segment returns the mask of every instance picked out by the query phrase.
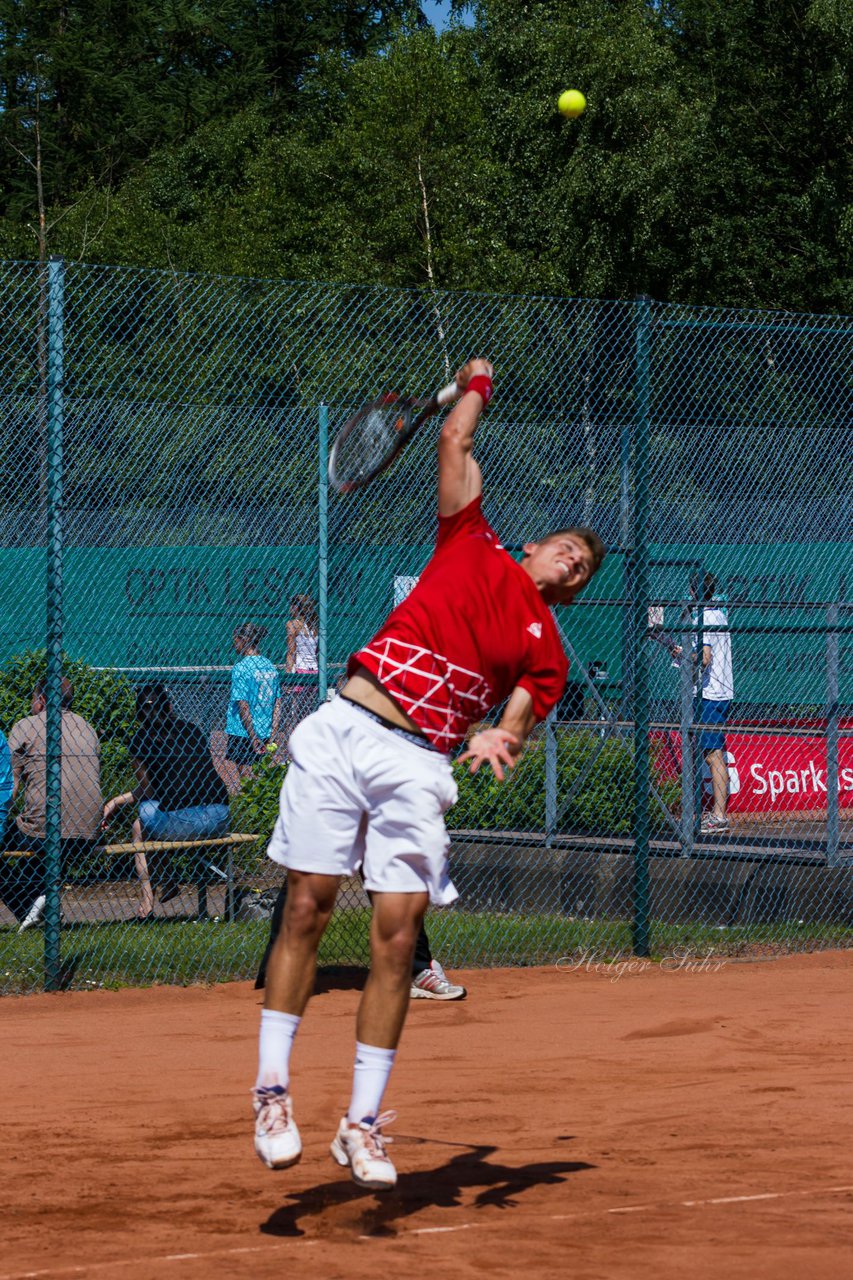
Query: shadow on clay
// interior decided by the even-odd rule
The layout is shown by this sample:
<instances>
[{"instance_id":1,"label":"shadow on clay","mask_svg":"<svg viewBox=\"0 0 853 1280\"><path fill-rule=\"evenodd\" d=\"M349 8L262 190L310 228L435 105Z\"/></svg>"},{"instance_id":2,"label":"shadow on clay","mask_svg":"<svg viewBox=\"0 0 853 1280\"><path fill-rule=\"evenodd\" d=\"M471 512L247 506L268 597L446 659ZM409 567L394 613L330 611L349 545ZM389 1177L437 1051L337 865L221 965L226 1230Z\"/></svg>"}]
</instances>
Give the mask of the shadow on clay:
<instances>
[{"instance_id":1,"label":"shadow on clay","mask_svg":"<svg viewBox=\"0 0 853 1280\"><path fill-rule=\"evenodd\" d=\"M365 1202L356 1228L363 1235L387 1236L396 1234L395 1223L426 1209L462 1207L462 1192L478 1190L470 1207L477 1209L489 1207L504 1209L514 1208L525 1191L537 1186L556 1186L566 1181L568 1176L597 1166L581 1161L545 1161L514 1167L488 1159L498 1151L497 1147L484 1145L467 1149L436 1168L401 1174L393 1191L378 1194L358 1187L349 1180L326 1183L290 1194L287 1203L276 1209L260 1227L262 1234L287 1237L303 1235L310 1220L338 1207ZM398 1142L427 1142L422 1139L400 1137Z\"/></svg>"}]
</instances>

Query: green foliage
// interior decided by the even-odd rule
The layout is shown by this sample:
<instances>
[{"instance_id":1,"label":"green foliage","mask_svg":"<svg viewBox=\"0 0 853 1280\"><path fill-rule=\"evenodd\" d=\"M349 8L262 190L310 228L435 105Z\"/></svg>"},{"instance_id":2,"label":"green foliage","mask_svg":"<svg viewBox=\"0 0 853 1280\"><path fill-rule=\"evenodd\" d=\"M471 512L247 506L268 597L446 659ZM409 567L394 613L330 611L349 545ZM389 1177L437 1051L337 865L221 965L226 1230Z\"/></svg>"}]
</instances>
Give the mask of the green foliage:
<instances>
[{"instance_id":1,"label":"green foliage","mask_svg":"<svg viewBox=\"0 0 853 1280\"><path fill-rule=\"evenodd\" d=\"M853 43L850 8L833 0L681 0L661 5L603 0L479 0L475 29L456 24L439 36L404 2L354 8L336 0L312 7L232 4L206 20L180 2L168 16L140 0L122 18L100 14L97 36L77 8L60 41L56 5L35 6L24 38L4 56L16 69L15 93L32 99L40 76L45 79L45 165L53 251L86 259L238 274L624 298L645 291L662 300L827 311L849 309L853 217L849 203L850 69ZM25 225L32 220L32 171L21 157L10 168L5 201L0 186L0 254L27 253ZM9 98L0 128L26 157L32 138L21 123L28 107ZM560 118L555 99L569 81L587 92L588 110L575 122ZM61 106L52 80L63 70L70 90ZM29 3L0 6L23 13Z\"/></svg>"},{"instance_id":2,"label":"green foliage","mask_svg":"<svg viewBox=\"0 0 853 1280\"><path fill-rule=\"evenodd\" d=\"M297 1L285 5L224 0L214 6L201 6L189 0L132 0L117 6L111 0L0 0L0 142L16 162L0 169L0 212L22 223L33 220L36 203L36 131L41 152L41 182L48 205L70 208L89 184L108 193L157 150L181 143L210 121L222 121L250 101L274 116L289 108L304 77L320 54L332 48L348 58L360 58L384 40L409 5L402 0L354 6L345 0Z\"/></svg>"},{"instance_id":3,"label":"green foliage","mask_svg":"<svg viewBox=\"0 0 853 1280\"><path fill-rule=\"evenodd\" d=\"M629 835L633 828L633 758L629 745L614 741L603 741L593 732L560 732L558 736L557 779L558 831L589 834ZM448 827L459 830L541 831L544 827L545 765L544 738L538 737L530 745L508 778L499 783L487 767L472 776L465 765L456 768L459 800L447 817ZM268 840L277 817L279 794L286 768L263 759L231 801L232 830L256 833ZM679 787L663 784L657 787L670 811L678 804ZM660 806L652 802L652 834L662 834L667 826ZM562 799L577 789L568 802Z\"/></svg>"},{"instance_id":4,"label":"green foliage","mask_svg":"<svg viewBox=\"0 0 853 1280\"><path fill-rule=\"evenodd\" d=\"M557 832L597 835L629 835L633 830L634 769L632 752L628 744L612 740L602 741L595 732L559 731L557 738ZM447 818L451 828L463 830L543 831L545 822L545 743L542 735L532 742L506 780L499 783L487 768L472 776L464 765L457 768L459 799ZM667 828L665 816L658 803L652 802L652 835L662 834ZM678 804L679 790L675 785L665 784L657 786L669 811Z\"/></svg>"},{"instance_id":5,"label":"green foliage","mask_svg":"<svg viewBox=\"0 0 853 1280\"><path fill-rule=\"evenodd\" d=\"M128 789L135 784L136 779L129 762L128 745L136 729L135 700L131 686L125 677L91 667L84 661L63 656L63 671L74 687L73 710L95 728L101 744L101 790L105 799ZM0 728L7 733L16 721L31 714L32 693L36 683L47 676L47 657L45 649L12 656L0 670ZM112 835L118 838L119 831L117 823Z\"/></svg>"},{"instance_id":6,"label":"green foliage","mask_svg":"<svg viewBox=\"0 0 853 1280\"><path fill-rule=\"evenodd\" d=\"M274 763L271 757L264 756L249 777L242 780L239 792L231 798L230 805L232 831L254 833L268 840L271 835L278 813L279 794L288 766Z\"/></svg>"}]
</instances>

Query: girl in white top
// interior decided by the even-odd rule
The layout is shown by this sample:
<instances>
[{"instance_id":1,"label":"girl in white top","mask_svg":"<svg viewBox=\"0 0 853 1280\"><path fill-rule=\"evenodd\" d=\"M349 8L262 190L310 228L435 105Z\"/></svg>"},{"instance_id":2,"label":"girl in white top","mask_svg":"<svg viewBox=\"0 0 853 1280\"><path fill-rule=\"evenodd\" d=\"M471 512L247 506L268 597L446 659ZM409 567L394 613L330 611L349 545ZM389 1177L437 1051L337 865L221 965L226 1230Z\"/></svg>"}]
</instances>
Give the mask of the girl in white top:
<instances>
[{"instance_id":1,"label":"girl in white top","mask_svg":"<svg viewBox=\"0 0 853 1280\"><path fill-rule=\"evenodd\" d=\"M319 622L315 603L309 595L299 594L292 598L290 604L290 618L286 625L287 641L286 668L288 672L309 675L318 674L318 638ZM313 683L304 685L294 685L290 687L290 703L287 726L288 738L298 723L313 711L317 704L317 689Z\"/></svg>"},{"instance_id":2,"label":"girl in white top","mask_svg":"<svg viewBox=\"0 0 853 1280\"><path fill-rule=\"evenodd\" d=\"M301 594L293 597L290 603L291 616L286 627L287 637L286 671L302 674L316 674L318 670L318 632L319 626L316 608L311 596Z\"/></svg>"}]
</instances>

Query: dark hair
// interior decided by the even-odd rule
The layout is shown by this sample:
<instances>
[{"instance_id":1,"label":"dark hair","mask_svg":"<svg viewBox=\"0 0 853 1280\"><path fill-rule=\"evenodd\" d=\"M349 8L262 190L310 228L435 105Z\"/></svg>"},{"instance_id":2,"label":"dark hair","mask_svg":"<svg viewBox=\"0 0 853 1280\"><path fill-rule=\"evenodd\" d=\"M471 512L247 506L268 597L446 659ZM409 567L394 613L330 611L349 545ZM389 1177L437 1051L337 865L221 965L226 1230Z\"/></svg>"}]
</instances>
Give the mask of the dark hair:
<instances>
[{"instance_id":1,"label":"dark hair","mask_svg":"<svg viewBox=\"0 0 853 1280\"><path fill-rule=\"evenodd\" d=\"M690 588L691 596L696 600L700 599L704 602L709 602L716 596L718 584L715 575L708 570L702 576L698 571L690 574Z\"/></svg>"},{"instance_id":2,"label":"dark hair","mask_svg":"<svg viewBox=\"0 0 853 1280\"><path fill-rule=\"evenodd\" d=\"M62 677L61 682L61 689L60 702L62 710L70 710L73 704L74 692L73 686L70 680L66 677ZM47 678L42 678L37 681L33 690L33 697L46 698L47 688Z\"/></svg>"},{"instance_id":3,"label":"dark hair","mask_svg":"<svg viewBox=\"0 0 853 1280\"><path fill-rule=\"evenodd\" d=\"M316 605L312 597L307 594L297 594L292 597L290 603L290 613L296 616L306 623L310 631L316 633L319 629L319 620Z\"/></svg>"},{"instance_id":4,"label":"dark hair","mask_svg":"<svg viewBox=\"0 0 853 1280\"><path fill-rule=\"evenodd\" d=\"M248 643L251 647L256 648L260 646L268 634L267 628L251 622L246 622L235 628L234 637Z\"/></svg>"},{"instance_id":5,"label":"dark hair","mask_svg":"<svg viewBox=\"0 0 853 1280\"><path fill-rule=\"evenodd\" d=\"M550 531L539 542L544 543L556 538L568 535L575 536L583 541L592 554L593 562L592 576L599 570L606 554L606 547L599 535L590 527L582 526L574 526Z\"/></svg>"},{"instance_id":6,"label":"dark hair","mask_svg":"<svg viewBox=\"0 0 853 1280\"><path fill-rule=\"evenodd\" d=\"M155 726L167 724L173 717L168 689L162 682L152 682L139 687L136 693L136 716L140 724L146 726Z\"/></svg>"}]
</instances>

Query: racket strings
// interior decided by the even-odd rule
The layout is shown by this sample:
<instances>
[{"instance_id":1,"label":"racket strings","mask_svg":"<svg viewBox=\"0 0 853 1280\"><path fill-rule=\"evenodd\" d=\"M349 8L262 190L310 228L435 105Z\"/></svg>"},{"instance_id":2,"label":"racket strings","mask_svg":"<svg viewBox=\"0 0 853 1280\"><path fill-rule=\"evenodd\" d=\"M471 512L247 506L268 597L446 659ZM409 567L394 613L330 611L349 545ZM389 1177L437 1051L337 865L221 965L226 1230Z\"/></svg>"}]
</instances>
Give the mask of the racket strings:
<instances>
[{"instance_id":1,"label":"racket strings","mask_svg":"<svg viewBox=\"0 0 853 1280\"><path fill-rule=\"evenodd\" d=\"M391 403L385 406L374 406L353 423L350 429L336 443L334 461L334 478L338 483L346 484L360 481L372 474L397 450L401 436L406 426L406 415L397 404Z\"/></svg>"}]
</instances>

